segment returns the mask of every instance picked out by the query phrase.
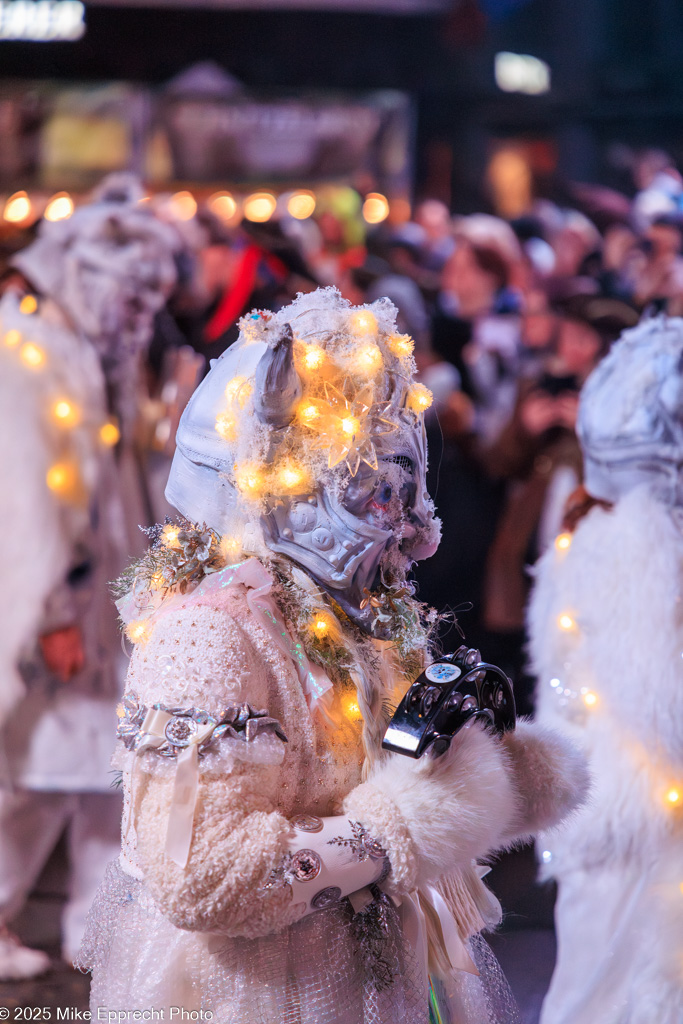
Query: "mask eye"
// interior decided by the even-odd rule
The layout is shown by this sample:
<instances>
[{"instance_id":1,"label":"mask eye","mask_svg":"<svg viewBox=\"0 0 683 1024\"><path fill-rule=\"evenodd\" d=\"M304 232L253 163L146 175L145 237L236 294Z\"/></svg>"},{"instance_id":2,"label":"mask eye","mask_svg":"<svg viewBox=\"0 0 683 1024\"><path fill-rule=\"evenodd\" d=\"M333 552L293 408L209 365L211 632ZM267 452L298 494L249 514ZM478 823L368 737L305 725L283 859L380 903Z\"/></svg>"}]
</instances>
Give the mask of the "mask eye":
<instances>
[{"instance_id":1,"label":"mask eye","mask_svg":"<svg viewBox=\"0 0 683 1024\"><path fill-rule=\"evenodd\" d=\"M386 506L390 502L393 492L392 486L387 481L383 481L376 490L374 497L374 502L379 505Z\"/></svg>"}]
</instances>

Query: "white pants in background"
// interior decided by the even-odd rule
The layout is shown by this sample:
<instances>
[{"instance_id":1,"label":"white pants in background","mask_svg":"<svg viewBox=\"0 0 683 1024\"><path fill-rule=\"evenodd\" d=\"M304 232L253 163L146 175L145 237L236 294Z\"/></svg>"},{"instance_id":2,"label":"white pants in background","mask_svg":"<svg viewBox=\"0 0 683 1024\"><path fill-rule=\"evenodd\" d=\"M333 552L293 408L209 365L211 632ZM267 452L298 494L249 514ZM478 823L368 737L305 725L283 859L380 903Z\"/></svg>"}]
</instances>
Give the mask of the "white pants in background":
<instances>
[{"instance_id":1,"label":"white pants in background","mask_svg":"<svg viewBox=\"0 0 683 1024\"><path fill-rule=\"evenodd\" d=\"M0 925L9 923L21 909L65 829L69 862L68 892L62 918L62 948L65 959L72 960L78 951L88 911L108 863L117 858L120 848L121 801L117 793L67 793L21 789L10 790L0 789Z\"/></svg>"}]
</instances>

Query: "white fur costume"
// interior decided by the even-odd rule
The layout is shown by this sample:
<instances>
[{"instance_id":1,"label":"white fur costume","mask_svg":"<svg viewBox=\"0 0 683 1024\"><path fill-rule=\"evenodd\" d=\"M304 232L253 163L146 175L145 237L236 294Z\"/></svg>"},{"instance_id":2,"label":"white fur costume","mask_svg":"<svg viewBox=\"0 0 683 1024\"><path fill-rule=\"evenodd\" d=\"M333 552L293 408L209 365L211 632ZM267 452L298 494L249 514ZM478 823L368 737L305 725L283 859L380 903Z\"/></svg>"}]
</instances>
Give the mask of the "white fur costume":
<instances>
[{"instance_id":1,"label":"white fur costume","mask_svg":"<svg viewBox=\"0 0 683 1024\"><path fill-rule=\"evenodd\" d=\"M671 418L663 428L658 411L669 402L680 423L680 403L675 400L683 321L664 321L640 326L616 346L585 399L582 440L589 454L591 494L616 501L611 511L595 506L579 524L568 548L550 549L538 563L529 616L533 667L538 679L538 719L580 744L589 758L594 783L586 806L543 842L545 873L560 882L557 909L558 961L542 1016L543 1024L673 1024L683 1021L681 883L683 879L683 747L683 624L680 593L683 582L683 537L677 498L681 468L673 457ZM624 375L608 396L600 391L612 372ZM597 446L595 421L608 424ZM637 459L630 460L629 441L638 441Z\"/></svg>"},{"instance_id":2,"label":"white fur costume","mask_svg":"<svg viewBox=\"0 0 683 1024\"><path fill-rule=\"evenodd\" d=\"M106 586L121 569L127 554L119 472L112 447L120 433L111 421L113 411L125 419L125 407L110 408L111 390L129 385L139 348L151 333L152 319L175 279L173 234L130 196L130 181L109 179L98 199L59 223L42 222L36 241L15 257L30 294L8 289L0 302L0 477L5 535L0 620L0 927L19 911L65 826L70 840L70 897L64 912L63 952L71 960L80 946L86 914L106 865L117 848L120 796L111 789L111 735L123 675L116 621ZM40 637L77 626L83 646L83 667L65 682L49 669L38 643ZM16 946L4 944L0 950L0 976L15 977Z\"/></svg>"},{"instance_id":3,"label":"white fur costume","mask_svg":"<svg viewBox=\"0 0 683 1024\"><path fill-rule=\"evenodd\" d=\"M497 923L500 909L483 884L474 859L560 819L577 801L585 781L582 762L565 742L524 723L502 741L477 727L464 730L441 759L416 761L366 748L372 766L364 779L362 733L381 734L381 698L403 693L413 677L405 678L393 643L365 638L287 558L271 560L252 532L244 542L257 552L183 590L157 591L134 593L120 605L123 615L150 607L144 619L128 623L128 635L137 641L129 673L121 736L136 740L119 754L125 798L122 854L96 903L81 961L93 970L92 1007L112 1006L132 1012L149 1006L209 1010L219 1024L426 1024L428 1018L423 921L445 960L453 1024L484 1024L517 1020L503 990L497 1003L487 983L490 966L477 941L481 928ZM360 834L386 865L380 884L385 895L351 891L351 901L335 899L309 914L303 891L316 892L317 882L292 874L291 852L310 845L310 859L326 861L326 846L316 846L316 817L335 819L335 830L351 850ZM366 704L336 680L323 701L308 688L307 645L295 620L297 608L282 602L276 579L278 566L314 592L347 656L349 678L371 677L376 698ZM223 708L248 705L277 720L288 741L267 728L248 739L223 734L203 755L161 756L157 718L184 708L219 721ZM177 780L194 762L197 774L196 803L187 817L187 789ZM172 833L181 834L190 822L188 855L170 854ZM390 982L377 986L367 976L368 960L388 973ZM271 589L275 603L262 614L256 599ZM167 544L186 543L177 529L166 527ZM317 671L320 690L331 682ZM374 904L379 917L363 916ZM430 970L437 954L430 948Z\"/></svg>"}]
</instances>

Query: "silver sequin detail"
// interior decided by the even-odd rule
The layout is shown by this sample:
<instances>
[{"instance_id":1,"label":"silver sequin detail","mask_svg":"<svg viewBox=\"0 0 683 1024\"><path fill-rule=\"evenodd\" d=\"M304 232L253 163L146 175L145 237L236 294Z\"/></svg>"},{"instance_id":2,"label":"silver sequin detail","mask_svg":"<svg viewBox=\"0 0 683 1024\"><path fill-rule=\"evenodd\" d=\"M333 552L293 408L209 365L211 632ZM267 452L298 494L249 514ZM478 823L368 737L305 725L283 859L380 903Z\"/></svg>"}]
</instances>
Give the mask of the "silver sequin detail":
<instances>
[{"instance_id":1,"label":"silver sequin detail","mask_svg":"<svg viewBox=\"0 0 683 1024\"><path fill-rule=\"evenodd\" d=\"M323 822L320 816L301 814L294 817L291 822L294 828L299 831L310 833L315 833L320 832L323 828Z\"/></svg>"},{"instance_id":2,"label":"silver sequin detail","mask_svg":"<svg viewBox=\"0 0 683 1024\"><path fill-rule=\"evenodd\" d=\"M324 909L338 903L342 896L341 889L337 886L330 886L319 891L311 900L311 906L317 909Z\"/></svg>"}]
</instances>

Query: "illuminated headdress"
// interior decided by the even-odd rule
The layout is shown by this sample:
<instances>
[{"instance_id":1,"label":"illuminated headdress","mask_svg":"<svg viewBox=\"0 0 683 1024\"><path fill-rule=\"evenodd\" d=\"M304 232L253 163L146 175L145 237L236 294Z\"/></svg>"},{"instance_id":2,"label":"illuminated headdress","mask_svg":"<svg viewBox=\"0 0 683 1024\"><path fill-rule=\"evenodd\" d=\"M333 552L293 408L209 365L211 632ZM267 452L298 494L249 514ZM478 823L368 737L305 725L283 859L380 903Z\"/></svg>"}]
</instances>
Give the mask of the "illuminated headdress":
<instances>
[{"instance_id":1,"label":"illuminated headdress","mask_svg":"<svg viewBox=\"0 0 683 1024\"><path fill-rule=\"evenodd\" d=\"M221 534L246 534L245 546L286 555L309 572L366 629L372 614L362 603L380 580L402 581L411 562L434 552L440 532L425 488L426 448L423 413L431 403L430 391L414 381L413 339L395 332L396 309L386 300L355 308L332 287L301 296L277 314L253 313L242 320L240 339L216 362L184 412L177 436L177 448L166 497L188 520L205 523Z\"/></svg>"}]
</instances>

